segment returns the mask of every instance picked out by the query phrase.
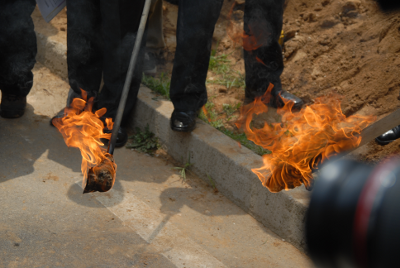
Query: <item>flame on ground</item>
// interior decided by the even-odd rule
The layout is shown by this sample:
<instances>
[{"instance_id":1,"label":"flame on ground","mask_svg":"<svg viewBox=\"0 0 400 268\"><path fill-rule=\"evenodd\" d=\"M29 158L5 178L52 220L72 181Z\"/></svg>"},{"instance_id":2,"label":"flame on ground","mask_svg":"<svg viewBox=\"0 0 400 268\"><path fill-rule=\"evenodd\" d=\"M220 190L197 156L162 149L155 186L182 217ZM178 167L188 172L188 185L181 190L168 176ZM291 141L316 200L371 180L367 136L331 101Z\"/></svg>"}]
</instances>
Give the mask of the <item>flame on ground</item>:
<instances>
[{"instance_id":1,"label":"flame on ground","mask_svg":"<svg viewBox=\"0 0 400 268\"><path fill-rule=\"evenodd\" d=\"M284 189L288 190L304 184L307 188L311 188L313 184L312 170L318 169L318 165L333 156L358 146L361 141L361 131L376 119L371 116L354 115L347 117L341 111L339 96L317 98L314 103L296 113L292 113L293 102L285 101L285 106L277 111L282 116L282 123L264 124L264 128L258 129L251 126L254 115L259 115L268 111L267 105L273 85L271 83L264 96L256 98L254 102L242 107L236 126L244 131L248 139L272 152L263 156L264 166L252 170L259 178L264 186L272 192L278 192Z\"/></svg>"},{"instance_id":2,"label":"flame on ground","mask_svg":"<svg viewBox=\"0 0 400 268\"><path fill-rule=\"evenodd\" d=\"M94 114L92 111L94 98L90 98L87 102L87 93L81 89L82 93L82 99L78 98L73 99L70 108L65 108L64 113L65 116L61 118L55 118L52 122L55 127L60 131L64 138L65 142L68 147L72 147L79 148L82 156L82 161L81 170L83 174L83 189L86 185L89 169L97 167L101 164L102 166L107 165L106 169L113 174L112 186L114 184L117 165L114 162L109 160L113 157L108 154L106 149L100 146L104 146L103 142L99 139L110 139L112 133L104 133L104 124L100 118L106 113L106 108L99 109ZM112 131L113 123L111 117L105 119L107 129Z\"/></svg>"}]
</instances>

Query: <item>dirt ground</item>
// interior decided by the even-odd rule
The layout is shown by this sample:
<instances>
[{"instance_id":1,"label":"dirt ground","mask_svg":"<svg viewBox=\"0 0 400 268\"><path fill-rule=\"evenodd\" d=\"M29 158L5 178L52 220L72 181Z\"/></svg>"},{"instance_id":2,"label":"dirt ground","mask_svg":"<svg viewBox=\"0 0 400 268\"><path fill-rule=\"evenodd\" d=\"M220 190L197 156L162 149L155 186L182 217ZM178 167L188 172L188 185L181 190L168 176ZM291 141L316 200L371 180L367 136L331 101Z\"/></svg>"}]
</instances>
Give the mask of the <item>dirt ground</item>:
<instances>
[{"instance_id":1,"label":"dirt ground","mask_svg":"<svg viewBox=\"0 0 400 268\"><path fill-rule=\"evenodd\" d=\"M304 0L300 1L288 0L285 7L283 29L285 34L284 53L284 71L281 77L284 89L300 97L309 105L315 98L331 93L337 93L343 96L342 109L347 116L357 113L374 115L380 118L390 113L400 106L399 96L400 84L399 68L400 64L400 12L382 13L374 0ZM221 76L217 71L209 70L207 87L210 99L217 115L226 127L234 128L235 116L239 116L237 109L229 119L224 104L234 107L244 99L244 87L227 86L222 83L213 83L212 80L220 80ZM244 76L244 65L241 48L235 45L227 33L229 12L235 1L225 0L214 34L213 45L217 52L216 56L228 61L230 72L240 72L240 77ZM164 23L167 46L166 51L166 70L170 70L176 43L174 39L177 13L177 7L164 1ZM374 162L389 156L400 153L400 140L383 147L371 142L357 156L361 159ZM239 4L246 1L236 0Z\"/></svg>"},{"instance_id":2,"label":"dirt ground","mask_svg":"<svg viewBox=\"0 0 400 268\"><path fill-rule=\"evenodd\" d=\"M283 30L285 34L284 53L284 71L281 77L283 89L302 98L308 105L317 97L333 93L343 95L342 110L348 116L355 113L374 115L380 118L390 113L400 106L399 94L400 88L400 78L398 69L400 65L400 12L382 13L374 0L303 0L299 1L287 0L284 15ZM244 97L244 63L242 55L242 48L233 43L227 32L230 23L229 13L235 0L225 0L214 34L213 43L214 54L211 60L214 64L214 68L210 68L207 79L207 87L209 98L208 110L213 113L213 121L232 131L236 131L234 124L239 114L239 107ZM175 35L178 7L164 0L164 35L167 47L160 53L157 77L162 73L170 77L176 45ZM356 157L368 161L375 162L392 155L400 153L400 139L386 146L380 146L370 141ZM54 26L64 32L67 25L55 19ZM241 15L239 11L236 17L240 25ZM236 0L237 4L243 4L245 0Z\"/></svg>"}]
</instances>

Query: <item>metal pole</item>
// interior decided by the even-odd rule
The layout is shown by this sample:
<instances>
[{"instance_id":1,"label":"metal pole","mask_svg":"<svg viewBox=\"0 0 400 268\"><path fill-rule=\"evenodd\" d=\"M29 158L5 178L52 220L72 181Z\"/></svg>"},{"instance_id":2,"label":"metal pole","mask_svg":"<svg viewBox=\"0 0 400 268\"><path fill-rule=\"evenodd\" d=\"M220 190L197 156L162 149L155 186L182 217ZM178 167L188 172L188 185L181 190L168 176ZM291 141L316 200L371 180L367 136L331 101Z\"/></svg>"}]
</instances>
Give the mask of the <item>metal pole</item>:
<instances>
[{"instance_id":1,"label":"metal pole","mask_svg":"<svg viewBox=\"0 0 400 268\"><path fill-rule=\"evenodd\" d=\"M117 137L126 103L129 92L136 63L140 49L142 39L146 24L151 2L151 0L145 0L145 3L138 30L133 50L131 57L129 66L121 97L116 117L114 123L111 137L108 148L108 153L113 154Z\"/></svg>"}]
</instances>

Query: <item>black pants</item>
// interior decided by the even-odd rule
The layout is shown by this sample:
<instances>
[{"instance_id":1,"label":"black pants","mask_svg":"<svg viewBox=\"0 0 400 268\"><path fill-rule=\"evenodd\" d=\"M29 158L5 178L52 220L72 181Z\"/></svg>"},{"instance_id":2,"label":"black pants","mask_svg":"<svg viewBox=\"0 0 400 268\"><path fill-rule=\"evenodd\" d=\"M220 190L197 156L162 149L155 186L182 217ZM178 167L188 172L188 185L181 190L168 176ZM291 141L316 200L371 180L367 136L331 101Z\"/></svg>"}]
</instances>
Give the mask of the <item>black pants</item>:
<instances>
[{"instance_id":1,"label":"black pants","mask_svg":"<svg viewBox=\"0 0 400 268\"><path fill-rule=\"evenodd\" d=\"M68 48L67 55L69 83L76 96L80 96L81 89L88 91L88 97L95 97L95 109L107 108L106 117L115 118L122 91L140 20L144 5L144 0L67 0L67 15L68 23L67 42ZM142 76L142 67L144 51L145 37L144 37L125 109L123 119L123 124L134 107ZM104 85L100 93L99 92L102 76L104 81Z\"/></svg>"},{"instance_id":2,"label":"black pants","mask_svg":"<svg viewBox=\"0 0 400 268\"><path fill-rule=\"evenodd\" d=\"M171 82L170 96L176 110L196 110L202 107L207 101L207 94L205 84L211 50L211 45L214 27L219 16L223 0L181 0L179 4L177 35L177 45ZM266 90L270 82L274 84L274 94L281 90L280 76L283 71L282 51L278 42L282 27L284 0L246 0L244 16L244 30L246 34L257 39L258 49L245 51L246 89L246 96L251 97L262 95ZM255 60L259 58L262 62Z\"/></svg>"},{"instance_id":3,"label":"black pants","mask_svg":"<svg viewBox=\"0 0 400 268\"><path fill-rule=\"evenodd\" d=\"M27 96L33 85L33 75L32 70L36 62L35 58L37 51L36 36L34 31L34 27L31 15L36 5L35 0L0 0L0 89L3 93L21 96Z\"/></svg>"}]
</instances>

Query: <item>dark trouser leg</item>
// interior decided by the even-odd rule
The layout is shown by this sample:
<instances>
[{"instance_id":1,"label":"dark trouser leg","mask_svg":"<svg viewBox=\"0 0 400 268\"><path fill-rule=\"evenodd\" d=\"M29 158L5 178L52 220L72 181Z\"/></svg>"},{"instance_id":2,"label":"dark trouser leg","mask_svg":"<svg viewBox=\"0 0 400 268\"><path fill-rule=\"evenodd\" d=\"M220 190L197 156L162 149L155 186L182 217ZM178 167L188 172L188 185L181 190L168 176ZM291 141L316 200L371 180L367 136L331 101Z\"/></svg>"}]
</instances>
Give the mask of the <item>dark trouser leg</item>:
<instances>
[{"instance_id":1,"label":"dark trouser leg","mask_svg":"<svg viewBox=\"0 0 400 268\"><path fill-rule=\"evenodd\" d=\"M245 33L256 40L256 47L252 48L244 45L245 50L244 52L246 76L246 97L251 98L262 95L268 87L269 83L274 84L273 96L282 90L280 76L283 71L283 63L281 47L278 42L281 33L283 20L283 10L284 0L246 0L245 6L244 23L244 29ZM246 45L246 40L243 41ZM258 61L257 58L262 61Z\"/></svg>"},{"instance_id":2,"label":"dark trouser leg","mask_svg":"<svg viewBox=\"0 0 400 268\"><path fill-rule=\"evenodd\" d=\"M103 55L104 60L103 67L104 72L103 76L104 82L104 87L99 95L96 107L100 108L104 107L108 109L105 116L115 118L122 92L136 36L136 35L144 5L144 0L137 0L133 1L125 0L114 1L106 0L101 0L102 30L104 41ZM137 63L135 67L135 71L125 109L122 122L125 123L135 104L142 76L142 67L146 37L144 36L142 40L141 49Z\"/></svg>"},{"instance_id":3,"label":"dark trouser leg","mask_svg":"<svg viewBox=\"0 0 400 268\"><path fill-rule=\"evenodd\" d=\"M36 37L33 23L31 16L36 4L35 0L16 0L10 1L4 0L0 0L0 90L4 93L23 97L27 96L33 84L33 75L32 70L36 62L35 58L37 51Z\"/></svg>"},{"instance_id":4,"label":"dark trouser leg","mask_svg":"<svg viewBox=\"0 0 400 268\"><path fill-rule=\"evenodd\" d=\"M176 110L187 111L189 110L194 111L200 109L207 101L207 94L205 85L211 50L211 43L215 24L219 16L223 1L221 0L185 0L179 2L179 7L177 31L177 45L171 81L170 97Z\"/></svg>"},{"instance_id":5,"label":"dark trouser leg","mask_svg":"<svg viewBox=\"0 0 400 268\"><path fill-rule=\"evenodd\" d=\"M67 43L68 49L67 53L68 71L69 82L71 87L74 92L73 97L80 97L82 89L88 92L88 97L96 96L100 86L102 74L103 60L103 45L101 29L101 23L100 0L69 0L67 3Z\"/></svg>"}]
</instances>

